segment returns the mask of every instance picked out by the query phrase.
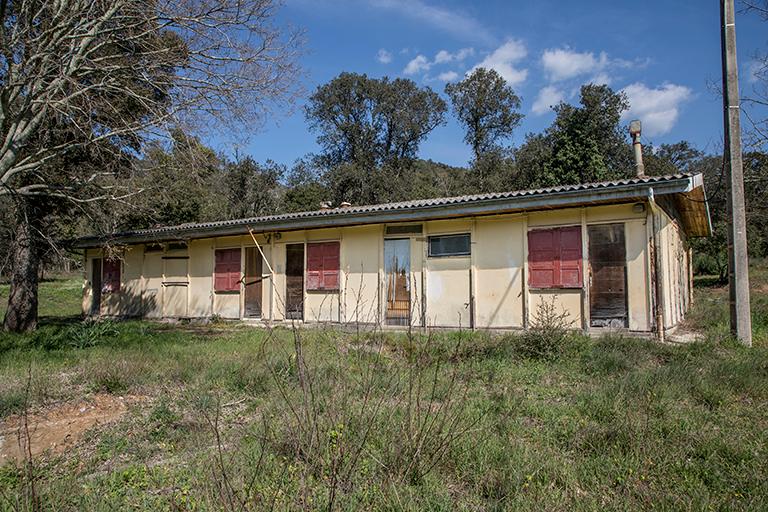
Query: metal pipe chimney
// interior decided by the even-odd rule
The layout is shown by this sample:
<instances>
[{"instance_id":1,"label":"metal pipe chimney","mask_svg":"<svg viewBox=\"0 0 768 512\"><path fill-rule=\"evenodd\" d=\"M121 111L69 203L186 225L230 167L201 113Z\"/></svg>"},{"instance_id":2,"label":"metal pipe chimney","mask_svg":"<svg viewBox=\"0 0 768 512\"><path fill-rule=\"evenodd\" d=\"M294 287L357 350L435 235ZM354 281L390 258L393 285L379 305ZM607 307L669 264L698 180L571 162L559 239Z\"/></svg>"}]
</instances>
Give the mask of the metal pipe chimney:
<instances>
[{"instance_id":1,"label":"metal pipe chimney","mask_svg":"<svg viewBox=\"0 0 768 512\"><path fill-rule=\"evenodd\" d=\"M637 177L641 178L645 177L642 149L641 138L642 125L640 120L631 120L629 128L630 134L632 138L636 173Z\"/></svg>"}]
</instances>

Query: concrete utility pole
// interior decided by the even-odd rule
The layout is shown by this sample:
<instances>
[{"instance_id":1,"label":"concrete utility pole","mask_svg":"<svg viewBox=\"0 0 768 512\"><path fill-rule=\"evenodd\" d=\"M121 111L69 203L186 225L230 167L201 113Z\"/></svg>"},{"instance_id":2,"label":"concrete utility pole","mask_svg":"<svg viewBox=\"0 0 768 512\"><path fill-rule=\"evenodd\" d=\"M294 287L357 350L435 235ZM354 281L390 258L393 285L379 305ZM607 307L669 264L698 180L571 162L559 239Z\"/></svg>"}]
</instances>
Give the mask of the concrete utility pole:
<instances>
[{"instance_id":1,"label":"concrete utility pole","mask_svg":"<svg viewBox=\"0 0 768 512\"><path fill-rule=\"evenodd\" d=\"M748 346L752 344L746 227L740 116L734 4L734 0L721 0L721 37L724 111L725 156L728 173L728 208L730 212L728 227L730 315L731 331L742 343Z\"/></svg>"}]
</instances>

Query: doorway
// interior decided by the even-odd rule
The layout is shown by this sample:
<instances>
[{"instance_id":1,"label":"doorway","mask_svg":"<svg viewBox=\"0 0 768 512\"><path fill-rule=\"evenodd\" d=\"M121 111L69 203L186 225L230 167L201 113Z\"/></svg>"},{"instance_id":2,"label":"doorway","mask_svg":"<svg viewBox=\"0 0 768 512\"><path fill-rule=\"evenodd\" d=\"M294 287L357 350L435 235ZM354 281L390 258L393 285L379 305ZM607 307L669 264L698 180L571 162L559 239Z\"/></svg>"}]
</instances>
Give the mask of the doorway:
<instances>
[{"instance_id":1,"label":"doorway","mask_svg":"<svg viewBox=\"0 0 768 512\"><path fill-rule=\"evenodd\" d=\"M303 320L304 280L304 244L287 244L286 249L286 319L294 319Z\"/></svg>"},{"instance_id":2,"label":"doorway","mask_svg":"<svg viewBox=\"0 0 768 512\"><path fill-rule=\"evenodd\" d=\"M410 239L384 239L384 262L386 307L385 318L387 325L410 325Z\"/></svg>"},{"instance_id":3,"label":"doorway","mask_svg":"<svg viewBox=\"0 0 768 512\"><path fill-rule=\"evenodd\" d=\"M92 298L90 313L90 315L99 315L101 306L102 278L102 258L94 258L92 261L92 274L91 278Z\"/></svg>"},{"instance_id":4,"label":"doorway","mask_svg":"<svg viewBox=\"0 0 768 512\"><path fill-rule=\"evenodd\" d=\"M245 296L244 313L245 317L254 318L261 318L262 312L262 282L263 278L262 265L262 258L260 253L256 247L247 247L245 254L246 259L245 264L245 275L244 280Z\"/></svg>"},{"instance_id":5,"label":"doorway","mask_svg":"<svg viewBox=\"0 0 768 512\"><path fill-rule=\"evenodd\" d=\"M588 225L589 244L590 322L591 327L601 327L624 328L628 326L627 290L627 275L625 233L624 224Z\"/></svg>"}]
</instances>

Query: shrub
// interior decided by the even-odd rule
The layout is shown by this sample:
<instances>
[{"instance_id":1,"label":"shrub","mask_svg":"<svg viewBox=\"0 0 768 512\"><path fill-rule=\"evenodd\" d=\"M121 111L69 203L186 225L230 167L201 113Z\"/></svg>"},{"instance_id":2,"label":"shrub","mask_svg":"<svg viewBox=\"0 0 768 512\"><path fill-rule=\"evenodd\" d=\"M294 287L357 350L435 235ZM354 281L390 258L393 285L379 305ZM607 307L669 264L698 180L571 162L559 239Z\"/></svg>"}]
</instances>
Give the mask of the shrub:
<instances>
[{"instance_id":1,"label":"shrub","mask_svg":"<svg viewBox=\"0 0 768 512\"><path fill-rule=\"evenodd\" d=\"M551 360L557 358L562 352L571 334L572 322L569 318L569 313L562 309L558 313L555 296L550 300L541 300L538 304L529 329L519 336L516 344L518 353L526 358Z\"/></svg>"}]
</instances>

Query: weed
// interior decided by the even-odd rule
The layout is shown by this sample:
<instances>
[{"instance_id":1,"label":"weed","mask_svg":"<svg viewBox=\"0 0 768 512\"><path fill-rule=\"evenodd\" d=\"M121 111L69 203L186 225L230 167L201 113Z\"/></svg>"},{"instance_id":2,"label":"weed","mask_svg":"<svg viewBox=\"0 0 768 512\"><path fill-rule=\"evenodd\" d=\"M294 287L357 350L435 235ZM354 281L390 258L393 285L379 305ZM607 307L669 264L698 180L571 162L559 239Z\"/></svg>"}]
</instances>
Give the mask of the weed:
<instances>
[{"instance_id":1,"label":"weed","mask_svg":"<svg viewBox=\"0 0 768 512\"><path fill-rule=\"evenodd\" d=\"M519 353L523 356L533 359L552 360L560 356L570 338L572 322L569 318L569 313L562 308L558 313L555 296L550 300L543 299L538 303L529 329L518 337L515 344Z\"/></svg>"}]
</instances>

